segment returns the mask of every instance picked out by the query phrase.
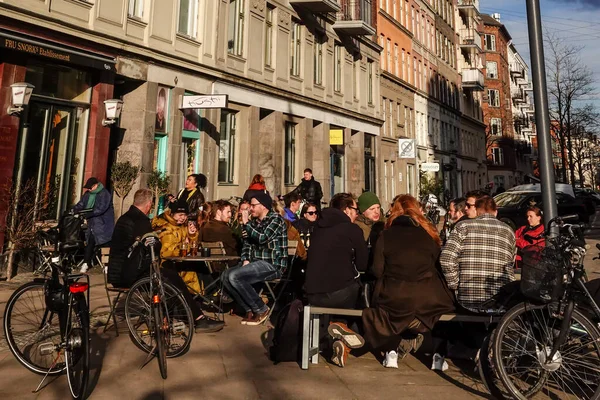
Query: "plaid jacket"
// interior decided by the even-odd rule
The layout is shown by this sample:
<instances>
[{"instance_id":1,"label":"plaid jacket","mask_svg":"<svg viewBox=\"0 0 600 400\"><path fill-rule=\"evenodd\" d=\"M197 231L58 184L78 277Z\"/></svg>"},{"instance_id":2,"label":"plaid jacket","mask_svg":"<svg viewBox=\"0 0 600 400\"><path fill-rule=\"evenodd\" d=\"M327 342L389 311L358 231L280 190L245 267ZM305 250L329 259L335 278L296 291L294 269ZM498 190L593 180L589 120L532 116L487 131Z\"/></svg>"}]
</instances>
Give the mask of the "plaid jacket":
<instances>
[{"instance_id":1,"label":"plaid jacket","mask_svg":"<svg viewBox=\"0 0 600 400\"><path fill-rule=\"evenodd\" d=\"M515 242L515 236L511 228L490 214L485 214L473 219L463 221L457 224L451 233L440 257L440 263L449 287L457 291L457 300L464 307L473 311L478 311L480 305L497 294L500 288L510 282L514 281L514 272L513 268L516 251Z\"/></svg>"},{"instance_id":2,"label":"plaid jacket","mask_svg":"<svg viewBox=\"0 0 600 400\"><path fill-rule=\"evenodd\" d=\"M287 268L288 254L288 248L287 228L284 219L277 213L270 211L262 221L255 219L251 220L248 224L242 226L243 247L241 255L241 261L250 261L263 260L268 262L280 270Z\"/></svg>"}]
</instances>

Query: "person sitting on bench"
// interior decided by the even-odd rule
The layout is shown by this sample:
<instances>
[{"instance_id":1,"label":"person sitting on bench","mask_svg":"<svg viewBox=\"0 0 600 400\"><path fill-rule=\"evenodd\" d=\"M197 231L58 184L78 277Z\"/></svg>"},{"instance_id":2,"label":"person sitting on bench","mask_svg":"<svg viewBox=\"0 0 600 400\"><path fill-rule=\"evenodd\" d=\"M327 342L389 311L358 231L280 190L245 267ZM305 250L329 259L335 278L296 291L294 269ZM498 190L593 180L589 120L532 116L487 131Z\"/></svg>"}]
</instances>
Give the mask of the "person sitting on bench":
<instances>
[{"instance_id":1,"label":"person sitting on bench","mask_svg":"<svg viewBox=\"0 0 600 400\"><path fill-rule=\"evenodd\" d=\"M419 202L411 195L400 195L395 198L386 227L377 242L374 253L373 272L377 279L373 297L373 307L365 309L362 317L365 341L370 348L387 351L383 366L390 368L398 368L398 358L402 359L412 350L416 351L422 342L424 336L417 332L431 330L442 314L454 312L453 298L436 266L440 251L441 241L436 229L423 215ZM414 333L412 340L407 340L402 337L406 330Z\"/></svg>"},{"instance_id":2,"label":"person sitting on bench","mask_svg":"<svg viewBox=\"0 0 600 400\"><path fill-rule=\"evenodd\" d=\"M358 215L358 210L356 202L353 196L347 193L338 193L331 199L330 207L323 210L311 237L311 245L308 256L305 287L309 303L314 306L350 309L356 308L360 292L359 271L365 271L367 267L368 255L367 247L360 227L354 223ZM336 340L333 344L333 351L332 362L343 368L351 348L360 348L364 343L364 339L358 334L348 328L344 320L330 324L328 331Z\"/></svg>"}]
</instances>

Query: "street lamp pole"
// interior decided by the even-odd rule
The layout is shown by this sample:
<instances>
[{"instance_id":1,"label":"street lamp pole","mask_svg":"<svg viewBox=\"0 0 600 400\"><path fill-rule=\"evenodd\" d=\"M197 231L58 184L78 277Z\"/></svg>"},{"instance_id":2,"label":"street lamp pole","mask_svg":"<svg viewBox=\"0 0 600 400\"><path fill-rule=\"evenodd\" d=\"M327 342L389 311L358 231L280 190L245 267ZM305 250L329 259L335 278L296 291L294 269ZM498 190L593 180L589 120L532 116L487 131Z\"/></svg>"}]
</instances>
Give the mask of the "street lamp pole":
<instances>
[{"instance_id":1,"label":"street lamp pole","mask_svg":"<svg viewBox=\"0 0 600 400\"><path fill-rule=\"evenodd\" d=\"M557 210L552 153L552 146L550 132L550 121L546 79L541 17L539 0L526 0L528 25L532 70L534 101L536 113L537 136L539 151L539 164L541 181L542 201L544 208L544 220L546 224L557 215ZM552 231L557 234L557 229Z\"/></svg>"}]
</instances>

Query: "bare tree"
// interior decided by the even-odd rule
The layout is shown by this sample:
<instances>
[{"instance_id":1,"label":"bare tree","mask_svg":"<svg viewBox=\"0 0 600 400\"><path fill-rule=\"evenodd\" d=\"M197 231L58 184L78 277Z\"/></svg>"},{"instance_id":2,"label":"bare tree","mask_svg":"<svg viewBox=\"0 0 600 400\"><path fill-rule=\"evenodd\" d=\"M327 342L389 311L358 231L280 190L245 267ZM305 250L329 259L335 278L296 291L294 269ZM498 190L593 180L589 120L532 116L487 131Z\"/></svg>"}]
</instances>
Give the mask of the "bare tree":
<instances>
[{"instance_id":1,"label":"bare tree","mask_svg":"<svg viewBox=\"0 0 600 400\"><path fill-rule=\"evenodd\" d=\"M561 177L563 182L567 182L567 166L571 167L571 182L574 186L575 176L575 171L573 167L572 152L567 150L572 146L573 119L574 109L577 103L594 92L594 83L592 71L582 63L580 56L584 46L574 46L565 44L562 39L551 33L546 33L546 42L548 50L546 64L550 106L550 118L556 122L554 126L560 149L560 155L562 160Z\"/></svg>"},{"instance_id":2,"label":"bare tree","mask_svg":"<svg viewBox=\"0 0 600 400\"><path fill-rule=\"evenodd\" d=\"M582 188L585 184L585 172L589 167L592 162L592 153L597 151L598 144L594 132L597 130L600 119L600 115L592 104L588 104L574 110L572 115L571 124L571 146L569 146L569 152L571 176L577 175Z\"/></svg>"}]
</instances>

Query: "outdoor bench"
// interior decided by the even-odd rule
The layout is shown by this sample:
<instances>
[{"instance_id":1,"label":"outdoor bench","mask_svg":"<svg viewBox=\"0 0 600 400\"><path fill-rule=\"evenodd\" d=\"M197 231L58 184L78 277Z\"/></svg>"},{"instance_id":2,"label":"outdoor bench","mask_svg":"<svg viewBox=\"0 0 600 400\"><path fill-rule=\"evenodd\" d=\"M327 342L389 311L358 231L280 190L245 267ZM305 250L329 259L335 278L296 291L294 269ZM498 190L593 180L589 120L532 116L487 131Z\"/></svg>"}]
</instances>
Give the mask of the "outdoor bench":
<instances>
[{"instance_id":1,"label":"outdoor bench","mask_svg":"<svg viewBox=\"0 0 600 400\"><path fill-rule=\"evenodd\" d=\"M362 310L350 309L341 309L311 306L304 306L303 321L302 344L302 351L301 368L305 370L309 368L309 360L314 364L318 364L319 354L319 331L320 315L338 315L358 317L362 316ZM443 314L439 320L441 322L472 322L489 324L499 321L501 317L497 315L452 314Z\"/></svg>"}]
</instances>

